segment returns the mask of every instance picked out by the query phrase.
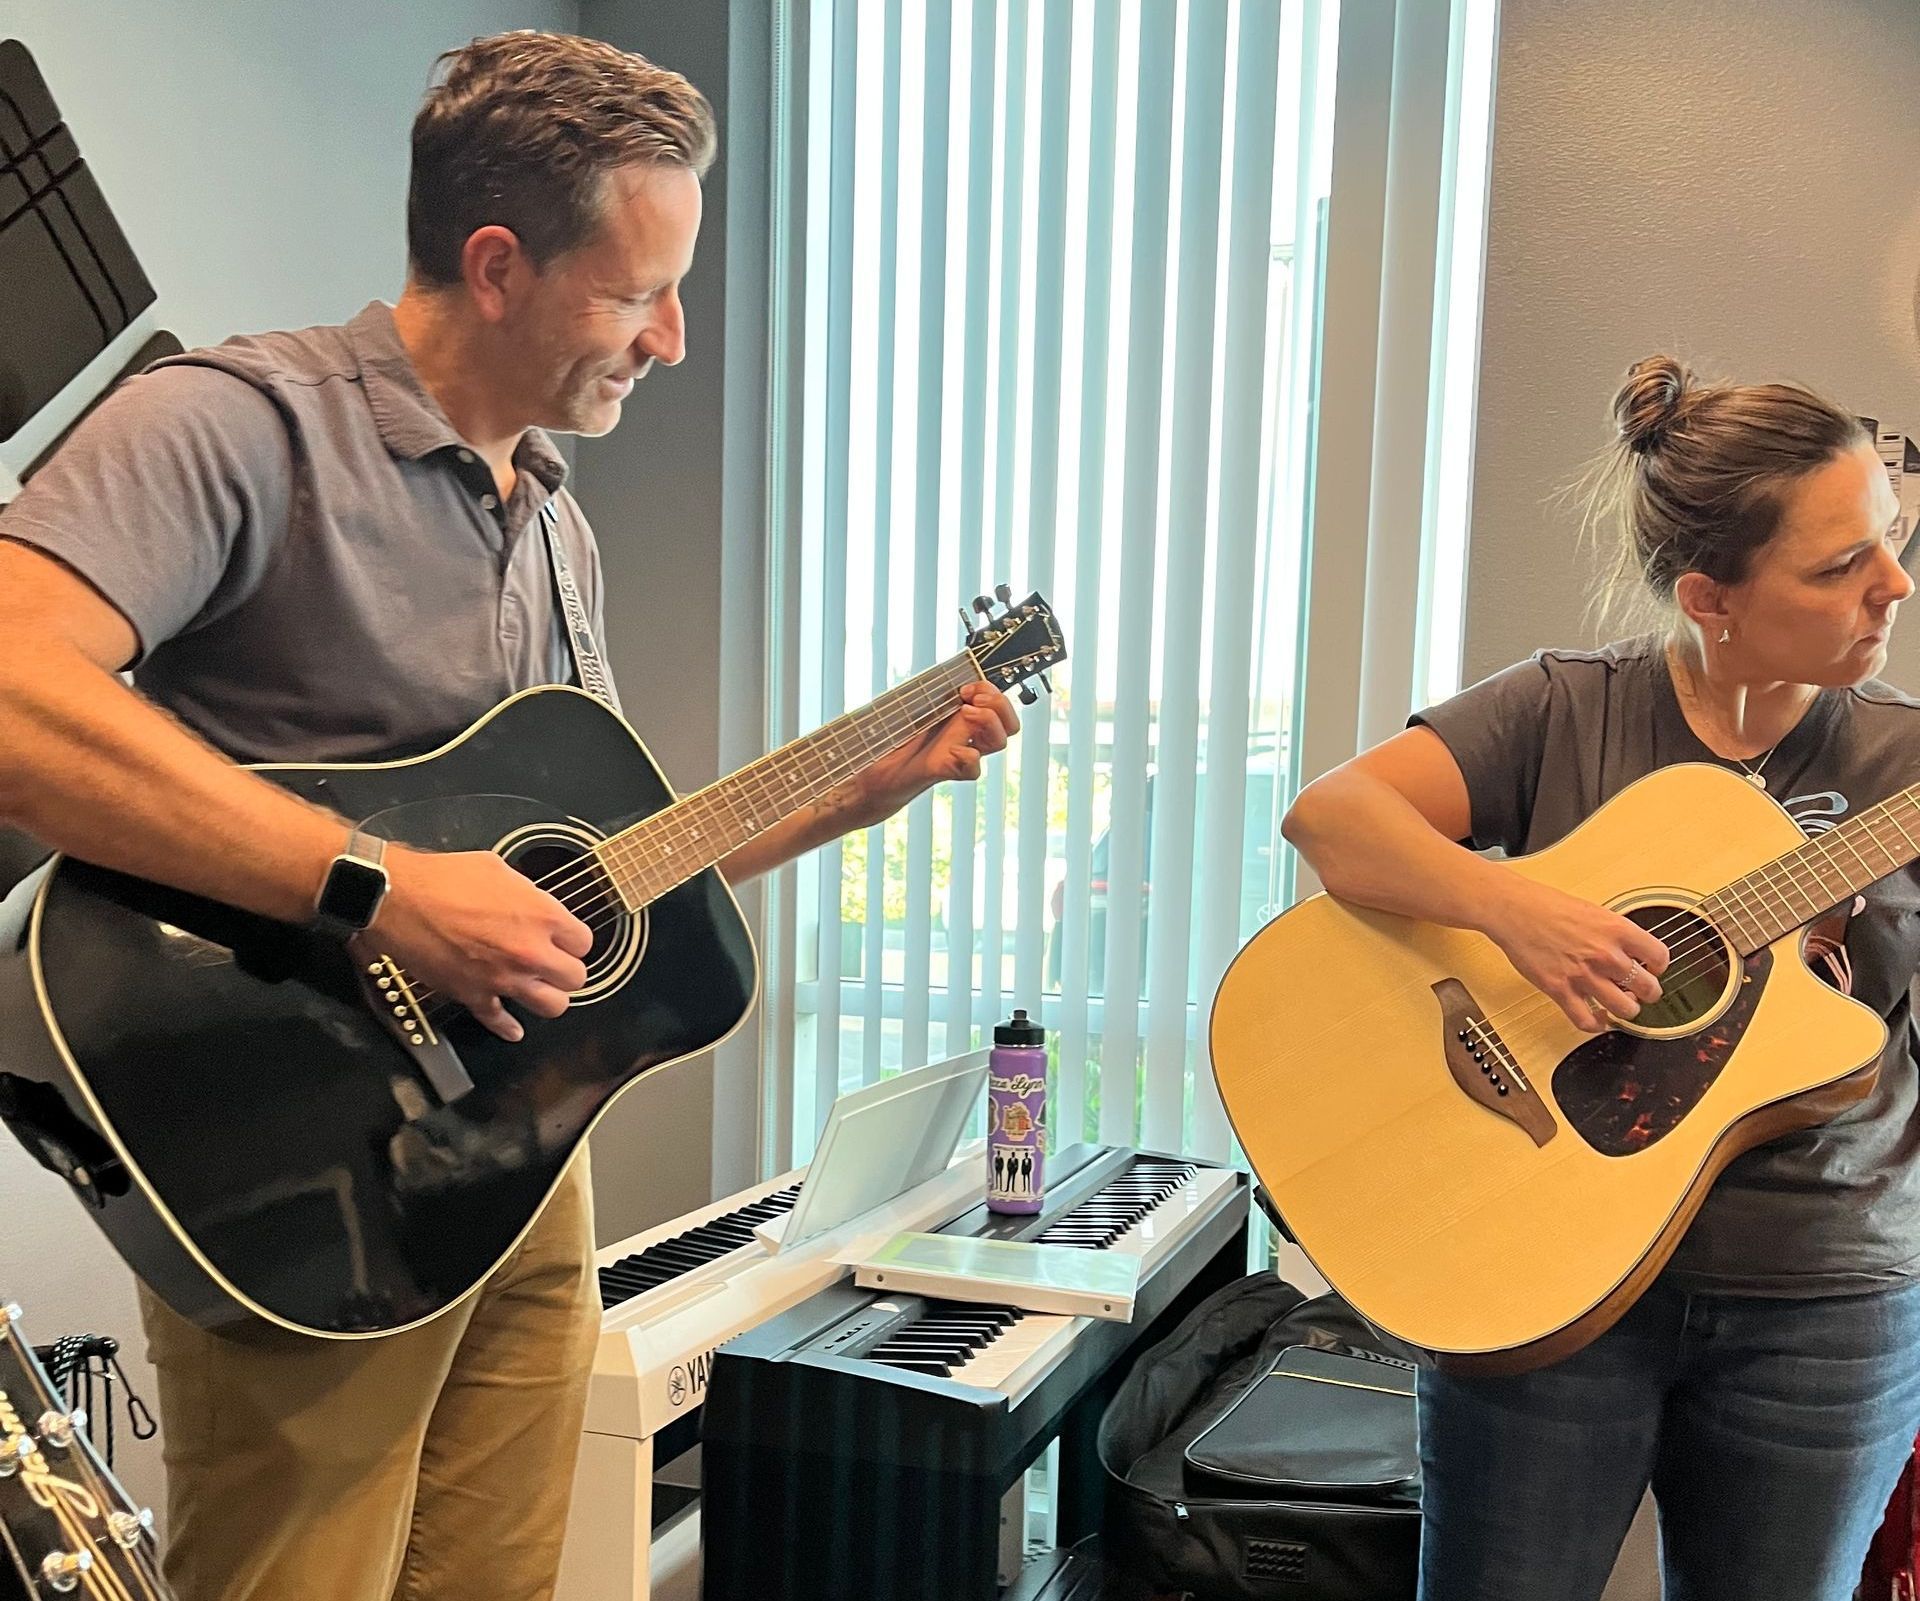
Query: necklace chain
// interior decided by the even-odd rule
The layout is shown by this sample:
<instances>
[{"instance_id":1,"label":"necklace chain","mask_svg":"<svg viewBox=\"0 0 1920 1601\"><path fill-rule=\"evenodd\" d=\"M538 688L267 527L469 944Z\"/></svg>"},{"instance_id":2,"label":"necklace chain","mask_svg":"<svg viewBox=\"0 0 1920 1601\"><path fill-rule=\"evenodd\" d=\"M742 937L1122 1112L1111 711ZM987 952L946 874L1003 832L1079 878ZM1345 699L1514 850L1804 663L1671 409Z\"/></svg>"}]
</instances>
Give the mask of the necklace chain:
<instances>
[{"instance_id":1,"label":"necklace chain","mask_svg":"<svg viewBox=\"0 0 1920 1601\"><path fill-rule=\"evenodd\" d=\"M1771 757L1779 747L1777 743L1759 757L1757 765L1749 765L1748 761L1739 757L1728 758L1737 764L1750 782L1763 790L1767 787L1762 771Z\"/></svg>"},{"instance_id":2,"label":"necklace chain","mask_svg":"<svg viewBox=\"0 0 1920 1601\"><path fill-rule=\"evenodd\" d=\"M1767 787L1762 771L1784 741L1784 737L1758 756L1757 761L1735 757L1721 758L1735 764L1750 783L1763 790ZM1684 672L1676 671L1681 665L1678 651L1669 643L1668 654L1670 677L1676 688L1698 707L1705 709L1691 683L1691 667Z\"/></svg>"}]
</instances>

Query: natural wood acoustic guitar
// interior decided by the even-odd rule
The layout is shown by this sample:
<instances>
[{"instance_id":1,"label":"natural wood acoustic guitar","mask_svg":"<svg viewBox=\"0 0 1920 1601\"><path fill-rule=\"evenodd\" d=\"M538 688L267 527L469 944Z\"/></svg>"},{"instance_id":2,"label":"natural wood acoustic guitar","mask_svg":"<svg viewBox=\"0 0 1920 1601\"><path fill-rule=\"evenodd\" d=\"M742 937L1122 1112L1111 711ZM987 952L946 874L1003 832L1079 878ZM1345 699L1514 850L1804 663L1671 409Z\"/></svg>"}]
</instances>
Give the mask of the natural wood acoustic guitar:
<instances>
[{"instance_id":1,"label":"natural wood acoustic guitar","mask_svg":"<svg viewBox=\"0 0 1920 1601\"><path fill-rule=\"evenodd\" d=\"M1716 1177L1740 1151L1831 1117L1869 1094L1887 1033L1879 1016L1818 978L1803 959L1804 929L1865 887L1920 858L1920 787L1906 790L1811 838L1769 794L1722 768L1681 763L1636 781L1551 848L1512 860L1511 869L1620 912L1662 939L1671 955L1660 1000L1598 1035L1582 1033L1483 936L1313 896L1266 926L1231 964L1214 1003L1210 1040L1216 1077L1237 1136L1287 1227L1319 1271L1368 1321L1454 1370L1508 1373L1573 1353L1612 1324L1663 1267Z\"/></svg>"}]
</instances>

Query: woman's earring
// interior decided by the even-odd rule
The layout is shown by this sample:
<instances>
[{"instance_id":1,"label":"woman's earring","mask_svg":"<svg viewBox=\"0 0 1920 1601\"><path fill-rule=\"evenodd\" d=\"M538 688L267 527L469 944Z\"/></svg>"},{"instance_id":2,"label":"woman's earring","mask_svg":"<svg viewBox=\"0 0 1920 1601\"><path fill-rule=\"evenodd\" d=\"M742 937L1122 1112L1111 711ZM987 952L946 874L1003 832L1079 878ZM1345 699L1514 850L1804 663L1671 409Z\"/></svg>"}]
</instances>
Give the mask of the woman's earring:
<instances>
[{"instance_id":1,"label":"woman's earring","mask_svg":"<svg viewBox=\"0 0 1920 1601\"><path fill-rule=\"evenodd\" d=\"M1724 627L1719 637L1718 642L1724 644L1728 642L1730 638L1730 630Z\"/></svg>"}]
</instances>

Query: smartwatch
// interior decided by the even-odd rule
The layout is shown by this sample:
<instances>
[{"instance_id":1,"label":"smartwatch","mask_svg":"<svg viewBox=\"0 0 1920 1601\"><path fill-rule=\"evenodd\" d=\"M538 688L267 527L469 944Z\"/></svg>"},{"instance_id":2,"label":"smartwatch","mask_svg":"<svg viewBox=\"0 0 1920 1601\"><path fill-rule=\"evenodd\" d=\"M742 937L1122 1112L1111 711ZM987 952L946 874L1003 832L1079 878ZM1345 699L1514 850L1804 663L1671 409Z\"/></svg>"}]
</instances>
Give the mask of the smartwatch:
<instances>
[{"instance_id":1,"label":"smartwatch","mask_svg":"<svg viewBox=\"0 0 1920 1601\"><path fill-rule=\"evenodd\" d=\"M355 827L342 853L333 859L317 899L313 922L316 929L344 940L366 929L372 923L389 889L389 877L383 863L387 841Z\"/></svg>"}]
</instances>

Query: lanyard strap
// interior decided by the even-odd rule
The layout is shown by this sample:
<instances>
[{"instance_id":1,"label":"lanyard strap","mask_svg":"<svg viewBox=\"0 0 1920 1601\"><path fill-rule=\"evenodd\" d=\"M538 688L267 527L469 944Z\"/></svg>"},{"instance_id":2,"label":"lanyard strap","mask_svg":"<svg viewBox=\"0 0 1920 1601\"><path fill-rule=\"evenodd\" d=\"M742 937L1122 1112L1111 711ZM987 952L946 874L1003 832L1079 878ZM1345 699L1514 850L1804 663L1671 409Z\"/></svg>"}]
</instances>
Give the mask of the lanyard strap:
<instances>
[{"instance_id":1,"label":"lanyard strap","mask_svg":"<svg viewBox=\"0 0 1920 1601\"><path fill-rule=\"evenodd\" d=\"M590 623L561 540L558 514L553 500L549 499L541 508L540 515L545 534L554 584L563 613L566 632L581 686L615 710L620 711L620 703Z\"/></svg>"}]
</instances>

